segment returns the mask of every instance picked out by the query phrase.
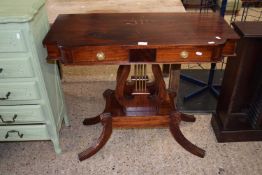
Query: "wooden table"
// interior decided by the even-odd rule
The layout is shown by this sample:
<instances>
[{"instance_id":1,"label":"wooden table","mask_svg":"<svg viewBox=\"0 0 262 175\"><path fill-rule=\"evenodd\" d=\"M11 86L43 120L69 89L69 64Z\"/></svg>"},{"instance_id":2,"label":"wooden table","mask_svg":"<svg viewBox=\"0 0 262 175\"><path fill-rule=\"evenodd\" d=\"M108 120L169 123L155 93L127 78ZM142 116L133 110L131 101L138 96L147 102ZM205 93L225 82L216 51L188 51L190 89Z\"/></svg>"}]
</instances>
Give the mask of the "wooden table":
<instances>
[{"instance_id":1,"label":"wooden table","mask_svg":"<svg viewBox=\"0 0 262 175\"><path fill-rule=\"evenodd\" d=\"M167 92L159 64L162 63L175 63L216 62L221 60L223 55L234 55L236 42L239 38L221 17L211 14L160 13L129 13L113 14L83 14L59 15L43 42L48 51L48 60L58 60L62 63L68 65L78 65L115 64L119 65L116 80L117 81L116 90L106 90L103 95L106 101L106 105L104 111L98 116L91 118L86 118L83 122L84 125L91 125L101 122L103 126L103 131L97 142L92 146L79 154L79 158L81 161L90 157L100 150L108 140L112 132L112 128L120 128L169 127L172 134L178 143L188 151L200 157L204 157L205 151L193 144L185 138L179 128L180 121L195 122L194 116L181 113L176 109L176 105L174 101L175 93ZM148 79L147 72L150 64L154 77L153 81ZM134 69L134 75L127 81L132 65Z\"/></svg>"}]
</instances>

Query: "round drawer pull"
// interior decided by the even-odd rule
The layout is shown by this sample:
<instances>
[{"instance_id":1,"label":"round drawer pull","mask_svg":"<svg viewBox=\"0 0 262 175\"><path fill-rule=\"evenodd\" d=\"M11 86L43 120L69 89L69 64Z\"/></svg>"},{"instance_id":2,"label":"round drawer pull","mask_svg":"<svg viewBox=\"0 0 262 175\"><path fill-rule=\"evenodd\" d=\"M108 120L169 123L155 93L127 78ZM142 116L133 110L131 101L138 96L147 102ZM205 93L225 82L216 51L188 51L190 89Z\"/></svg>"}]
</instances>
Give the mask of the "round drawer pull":
<instances>
[{"instance_id":1,"label":"round drawer pull","mask_svg":"<svg viewBox=\"0 0 262 175\"><path fill-rule=\"evenodd\" d=\"M103 52L99 52L96 54L97 60L101 61L105 59L105 54Z\"/></svg>"},{"instance_id":2,"label":"round drawer pull","mask_svg":"<svg viewBox=\"0 0 262 175\"><path fill-rule=\"evenodd\" d=\"M189 54L187 51L182 51L180 54L181 58L188 58Z\"/></svg>"}]
</instances>

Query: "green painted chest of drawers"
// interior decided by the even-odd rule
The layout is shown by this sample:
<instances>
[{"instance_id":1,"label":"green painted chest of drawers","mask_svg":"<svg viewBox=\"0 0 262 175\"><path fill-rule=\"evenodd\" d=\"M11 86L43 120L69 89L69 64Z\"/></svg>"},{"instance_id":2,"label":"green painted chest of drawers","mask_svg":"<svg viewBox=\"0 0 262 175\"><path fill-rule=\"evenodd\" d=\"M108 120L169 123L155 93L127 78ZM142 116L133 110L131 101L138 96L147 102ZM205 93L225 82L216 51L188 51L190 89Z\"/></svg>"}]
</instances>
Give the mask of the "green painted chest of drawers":
<instances>
[{"instance_id":1,"label":"green painted chest of drawers","mask_svg":"<svg viewBox=\"0 0 262 175\"><path fill-rule=\"evenodd\" d=\"M63 119L66 125L69 125L59 77L57 65L45 63L47 54L45 48L43 48L42 41L49 29L48 21L44 3L44 0L25 0L21 1L11 0L1 0L0 5L0 142L11 141L52 140L56 153L60 153L61 149L59 143L59 132Z\"/></svg>"}]
</instances>

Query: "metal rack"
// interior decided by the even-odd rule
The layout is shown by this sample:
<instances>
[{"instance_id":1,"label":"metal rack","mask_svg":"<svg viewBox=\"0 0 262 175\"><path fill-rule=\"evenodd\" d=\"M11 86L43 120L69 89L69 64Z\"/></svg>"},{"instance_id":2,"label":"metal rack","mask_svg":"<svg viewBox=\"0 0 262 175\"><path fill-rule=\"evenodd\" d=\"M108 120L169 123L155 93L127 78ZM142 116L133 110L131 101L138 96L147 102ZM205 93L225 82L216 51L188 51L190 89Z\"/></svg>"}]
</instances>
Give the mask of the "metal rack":
<instances>
[{"instance_id":1,"label":"metal rack","mask_svg":"<svg viewBox=\"0 0 262 175\"><path fill-rule=\"evenodd\" d=\"M182 0L182 2L185 8L187 9L191 9L200 10L200 12L208 12L209 10L216 11L217 7L216 0L200 0L196 2L190 2L193 0Z\"/></svg>"},{"instance_id":2,"label":"metal rack","mask_svg":"<svg viewBox=\"0 0 262 175\"><path fill-rule=\"evenodd\" d=\"M235 0L231 17L230 21L231 23L235 21L262 21L262 0ZM240 10L238 10L239 8L239 1L242 1L242 6Z\"/></svg>"},{"instance_id":3,"label":"metal rack","mask_svg":"<svg viewBox=\"0 0 262 175\"><path fill-rule=\"evenodd\" d=\"M226 16L224 15L231 15L230 19L230 23L234 21L261 21L262 19L262 0L235 0L233 4L233 7L228 7L233 3L228 3L228 0L223 0L221 6L220 11L220 15L224 17ZM220 86L216 85L213 85L213 81L216 64L212 62L207 83L201 81L183 74L181 74L181 79L190 82L199 86L200 86L200 88L184 97L184 101L190 100L192 98L201 94L208 89L216 98L219 94L219 90L218 92ZM217 0L200 0L198 5L199 6L190 4L190 0L183 0L183 4L184 4L186 9L188 8L199 9L200 13L208 13L211 9L214 13L218 8L216 1ZM230 11L225 11L228 9L233 9ZM222 63L222 68L224 64L224 60Z\"/></svg>"}]
</instances>

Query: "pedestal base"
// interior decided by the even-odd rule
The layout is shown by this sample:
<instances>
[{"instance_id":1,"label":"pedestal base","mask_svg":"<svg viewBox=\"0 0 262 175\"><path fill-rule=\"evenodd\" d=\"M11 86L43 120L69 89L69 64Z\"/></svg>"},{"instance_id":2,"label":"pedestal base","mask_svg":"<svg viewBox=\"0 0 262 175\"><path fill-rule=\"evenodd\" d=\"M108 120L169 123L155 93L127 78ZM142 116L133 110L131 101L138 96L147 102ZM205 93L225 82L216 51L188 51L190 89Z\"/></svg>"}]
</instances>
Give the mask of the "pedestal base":
<instances>
[{"instance_id":1,"label":"pedestal base","mask_svg":"<svg viewBox=\"0 0 262 175\"><path fill-rule=\"evenodd\" d=\"M90 147L79 154L79 160L82 161L90 157L98 152L106 143L110 137L112 132L112 128L142 128L165 127L169 127L171 133L177 142L188 151L195 155L203 158L205 155L205 151L199 148L186 139L180 130L179 125L180 121L192 122L196 121L194 115L188 115L175 111L170 111L170 114L162 115L156 115L158 114L147 116L127 116L123 110L123 107L119 104L115 96L115 91L111 90L106 90L103 94L106 101L105 111L102 114L92 118L86 118L83 122L84 125L91 125L96 124L100 122L103 126L103 130L101 135L97 141Z\"/></svg>"}]
</instances>

